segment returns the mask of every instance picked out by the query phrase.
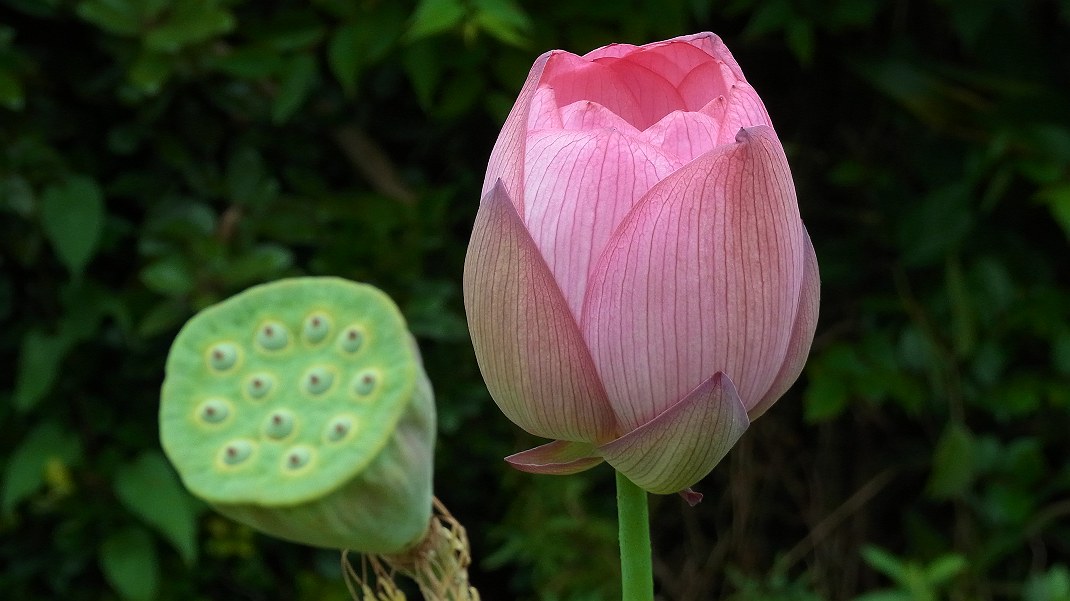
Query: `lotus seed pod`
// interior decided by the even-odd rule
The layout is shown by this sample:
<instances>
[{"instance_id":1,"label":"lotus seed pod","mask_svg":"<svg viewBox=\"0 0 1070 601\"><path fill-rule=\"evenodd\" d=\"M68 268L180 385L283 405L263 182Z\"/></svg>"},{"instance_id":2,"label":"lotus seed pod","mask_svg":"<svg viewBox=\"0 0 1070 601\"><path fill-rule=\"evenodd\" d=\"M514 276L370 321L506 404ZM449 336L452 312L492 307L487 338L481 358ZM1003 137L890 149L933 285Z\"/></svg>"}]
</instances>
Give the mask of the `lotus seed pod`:
<instances>
[{"instance_id":1,"label":"lotus seed pod","mask_svg":"<svg viewBox=\"0 0 1070 601\"><path fill-rule=\"evenodd\" d=\"M293 278L255 287L199 313L182 328L170 351L161 395L160 430L163 448L189 490L227 516L272 535L309 545L381 554L403 553L421 541L430 523L432 507L432 456L435 432L434 399L414 341L393 301L374 287L335 278Z\"/></svg>"}]
</instances>

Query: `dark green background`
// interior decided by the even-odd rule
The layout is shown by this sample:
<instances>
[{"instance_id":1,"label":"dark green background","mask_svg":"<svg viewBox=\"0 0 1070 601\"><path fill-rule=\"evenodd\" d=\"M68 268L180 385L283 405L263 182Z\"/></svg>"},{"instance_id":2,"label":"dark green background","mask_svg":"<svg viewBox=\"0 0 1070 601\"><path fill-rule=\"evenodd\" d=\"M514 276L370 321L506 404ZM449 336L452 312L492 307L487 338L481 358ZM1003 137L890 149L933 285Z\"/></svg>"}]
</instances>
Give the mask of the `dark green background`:
<instances>
[{"instance_id":1,"label":"dark green background","mask_svg":"<svg viewBox=\"0 0 1070 601\"><path fill-rule=\"evenodd\" d=\"M157 446L156 411L165 353L178 328L193 312L255 283L298 274L329 274L374 283L396 298L420 341L441 409L436 492L468 527L476 560L471 577L487 599L596 600L619 598L612 477L608 467L564 479L507 470L500 457L536 444L497 412L478 375L467 334L459 288L463 257L490 147L533 58L550 47L583 52L614 41L643 43L707 29L722 35L767 105L792 163L799 200L823 270L822 311L812 357L800 381L699 487L707 499L693 510L674 495L652 499L656 578L663 600L1069 600L1070 584L1070 2L1031 0L733 0L725 2L589 0L312 0L0 0L0 363L0 597L17 600L346 600L335 555L273 540L221 519L178 487Z\"/></svg>"}]
</instances>

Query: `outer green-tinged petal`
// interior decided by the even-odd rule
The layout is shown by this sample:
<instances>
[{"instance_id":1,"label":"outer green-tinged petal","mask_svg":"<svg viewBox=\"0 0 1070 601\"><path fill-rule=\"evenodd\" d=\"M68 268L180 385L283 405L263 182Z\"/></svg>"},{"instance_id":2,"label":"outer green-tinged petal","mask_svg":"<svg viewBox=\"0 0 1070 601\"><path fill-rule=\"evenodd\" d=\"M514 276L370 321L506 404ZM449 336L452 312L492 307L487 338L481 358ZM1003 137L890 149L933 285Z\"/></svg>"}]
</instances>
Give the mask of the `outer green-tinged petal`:
<instances>
[{"instance_id":1,"label":"outer green-tinged petal","mask_svg":"<svg viewBox=\"0 0 1070 601\"><path fill-rule=\"evenodd\" d=\"M499 182L482 201L475 223L465 262L463 282L465 306L474 347L482 374L495 401L508 418L529 432L542 437L599 443L612 437L615 423L589 353L561 292L521 220L503 185Z\"/></svg>"},{"instance_id":2,"label":"outer green-tinged petal","mask_svg":"<svg viewBox=\"0 0 1070 601\"><path fill-rule=\"evenodd\" d=\"M760 416L787 391L799 376L806 362L814 336L818 319L820 295L820 276L816 254L808 234L805 238L806 248L806 260L797 316L792 331L786 358L769 390L758 404L747 413L752 421Z\"/></svg>"},{"instance_id":3,"label":"outer green-tinged petal","mask_svg":"<svg viewBox=\"0 0 1070 601\"><path fill-rule=\"evenodd\" d=\"M651 421L612 442L602 446L598 450L612 466L641 488L653 493L666 494L681 491L691 486L707 475L735 444L749 425L746 411L730 379L724 373L717 373L681 400Z\"/></svg>"},{"instance_id":4,"label":"outer green-tinged petal","mask_svg":"<svg viewBox=\"0 0 1070 601\"><path fill-rule=\"evenodd\" d=\"M621 428L627 430L643 425L664 409L667 400L681 398L718 370L730 375L746 407L754 407L770 388L786 356L804 272L804 233L786 159L772 128L761 126L740 131L737 144L721 147L693 161L655 186L623 223L592 274L581 324Z\"/></svg>"},{"instance_id":5,"label":"outer green-tinged petal","mask_svg":"<svg viewBox=\"0 0 1070 601\"><path fill-rule=\"evenodd\" d=\"M566 475L581 472L597 465L603 461L592 444L566 441L556 441L506 457L506 461L518 470L533 473L560 475Z\"/></svg>"}]
</instances>

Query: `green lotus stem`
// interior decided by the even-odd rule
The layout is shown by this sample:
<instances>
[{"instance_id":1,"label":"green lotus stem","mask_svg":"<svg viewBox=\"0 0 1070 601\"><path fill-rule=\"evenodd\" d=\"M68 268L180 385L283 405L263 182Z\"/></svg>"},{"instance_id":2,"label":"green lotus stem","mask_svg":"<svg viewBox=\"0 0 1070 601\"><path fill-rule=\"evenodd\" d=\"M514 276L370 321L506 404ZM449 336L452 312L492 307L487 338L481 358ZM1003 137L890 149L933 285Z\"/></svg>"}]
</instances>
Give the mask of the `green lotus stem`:
<instances>
[{"instance_id":1,"label":"green lotus stem","mask_svg":"<svg viewBox=\"0 0 1070 601\"><path fill-rule=\"evenodd\" d=\"M647 493L632 482L620 472L616 472L617 495L622 581L622 599L628 601L654 601Z\"/></svg>"}]
</instances>

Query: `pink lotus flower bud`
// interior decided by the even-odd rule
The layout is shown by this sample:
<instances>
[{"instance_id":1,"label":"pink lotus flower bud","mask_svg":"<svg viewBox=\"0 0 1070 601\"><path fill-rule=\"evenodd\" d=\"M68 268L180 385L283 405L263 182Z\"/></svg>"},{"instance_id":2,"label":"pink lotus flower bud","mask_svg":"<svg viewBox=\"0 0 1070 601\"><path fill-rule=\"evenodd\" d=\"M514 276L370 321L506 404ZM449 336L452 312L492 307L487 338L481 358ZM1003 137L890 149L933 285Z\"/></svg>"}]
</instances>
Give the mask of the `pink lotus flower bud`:
<instances>
[{"instance_id":1,"label":"pink lotus flower bud","mask_svg":"<svg viewBox=\"0 0 1070 601\"><path fill-rule=\"evenodd\" d=\"M815 253L801 220L788 163L763 104L720 39L709 32L641 46L613 44L581 56L556 50L537 59L493 149L465 264L464 301L477 358L492 397L508 418L531 434L557 440L507 458L516 468L537 473L572 474L606 461L643 489L656 493L682 492L710 472L749 425L786 391L800 374L814 336L819 304L819 275Z\"/></svg>"}]
</instances>

